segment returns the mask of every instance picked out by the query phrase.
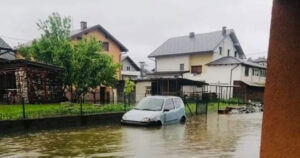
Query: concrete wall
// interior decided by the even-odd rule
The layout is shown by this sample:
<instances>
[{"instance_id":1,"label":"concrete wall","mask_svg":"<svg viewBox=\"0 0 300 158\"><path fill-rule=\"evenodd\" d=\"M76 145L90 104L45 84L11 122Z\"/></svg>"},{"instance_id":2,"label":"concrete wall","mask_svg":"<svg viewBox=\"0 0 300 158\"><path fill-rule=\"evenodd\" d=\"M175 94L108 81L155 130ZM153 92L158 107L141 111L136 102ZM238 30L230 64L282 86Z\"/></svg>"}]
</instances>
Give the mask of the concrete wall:
<instances>
[{"instance_id":1,"label":"concrete wall","mask_svg":"<svg viewBox=\"0 0 300 158\"><path fill-rule=\"evenodd\" d=\"M143 98L145 97L146 93L146 89L147 87L151 87L151 82L149 81L139 81L141 82L137 82L136 85L136 95L135 99L136 97L136 102L138 102Z\"/></svg>"},{"instance_id":2,"label":"concrete wall","mask_svg":"<svg viewBox=\"0 0 300 158\"><path fill-rule=\"evenodd\" d=\"M67 128L78 127L88 125L97 125L113 123L120 123L121 117L123 116L124 112L120 112L116 113L109 113L92 115L76 116L54 117L50 118L32 119L18 120L0 121L0 135L3 134L21 133L30 131L43 130L58 129Z\"/></svg>"},{"instance_id":3,"label":"concrete wall","mask_svg":"<svg viewBox=\"0 0 300 158\"><path fill-rule=\"evenodd\" d=\"M262 130L261 149L260 158L277 158L281 157L292 158L300 158L300 77L300 43L300 0L274 0L273 3L272 17L269 48L268 63L268 70L265 93L264 99L265 103L264 108Z\"/></svg>"}]
</instances>

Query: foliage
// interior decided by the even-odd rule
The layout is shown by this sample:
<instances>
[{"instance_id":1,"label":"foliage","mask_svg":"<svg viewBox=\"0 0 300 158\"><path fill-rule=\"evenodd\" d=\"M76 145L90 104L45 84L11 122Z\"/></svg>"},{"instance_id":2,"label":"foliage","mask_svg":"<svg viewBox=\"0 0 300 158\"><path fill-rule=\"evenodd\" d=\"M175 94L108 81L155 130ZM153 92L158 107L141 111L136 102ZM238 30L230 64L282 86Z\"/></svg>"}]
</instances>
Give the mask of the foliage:
<instances>
[{"instance_id":1,"label":"foliage","mask_svg":"<svg viewBox=\"0 0 300 158\"><path fill-rule=\"evenodd\" d=\"M74 44L74 58L73 62L74 66L73 68L74 74L74 84L76 97L86 93L91 89L95 88L100 85L104 85L109 86L113 85L115 82L115 75L119 66L119 65L113 63L112 58L106 54L102 53L102 48L100 43L94 38L88 39L84 38L81 40L77 42L79 43Z\"/></svg>"},{"instance_id":2,"label":"foliage","mask_svg":"<svg viewBox=\"0 0 300 158\"><path fill-rule=\"evenodd\" d=\"M42 32L41 38L33 41L30 46L22 45L19 49L20 54L28 59L64 67L64 88L68 87L73 90L73 86L75 89L75 96L77 99L84 94L100 85L105 85L109 86L114 84L115 80L115 75L119 66L119 65L113 63L112 57L104 53L103 54L102 44L94 38L89 39L83 38L77 42L72 42L70 38L71 17L61 17L58 13L54 13L44 21L40 20L37 24L38 27Z\"/></svg>"},{"instance_id":3,"label":"foliage","mask_svg":"<svg viewBox=\"0 0 300 158\"><path fill-rule=\"evenodd\" d=\"M127 78L125 80L124 93L125 95L129 95L130 94L134 91L135 85L135 83Z\"/></svg>"},{"instance_id":4,"label":"foliage","mask_svg":"<svg viewBox=\"0 0 300 158\"><path fill-rule=\"evenodd\" d=\"M26 118L43 118L48 117L65 116L80 115L80 104L35 104L37 105L32 104L30 105L25 105ZM123 104L113 104L101 105L83 104L83 114L98 114L112 112L120 112L124 111ZM20 105L0 105L0 120L9 120L22 119L22 106ZM132 106L128 107L132 109Z\"/></svg>"}]
</instances>

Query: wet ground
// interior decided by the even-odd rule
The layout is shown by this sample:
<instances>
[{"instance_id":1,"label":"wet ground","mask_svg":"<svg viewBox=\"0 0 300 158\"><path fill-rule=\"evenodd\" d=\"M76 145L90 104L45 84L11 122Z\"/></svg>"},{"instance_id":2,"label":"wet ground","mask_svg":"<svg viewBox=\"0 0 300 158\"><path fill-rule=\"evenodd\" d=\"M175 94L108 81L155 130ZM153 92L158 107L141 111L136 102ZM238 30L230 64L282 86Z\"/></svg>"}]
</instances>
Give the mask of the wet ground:
<instances>
[{"instance_id":1,"label":"wet ground","mask_svg":"<svg viewBox=\"0 0 300 158\"><path fill-rule=\"evenodd\" d=\"M149 157L162 158L169 157L167 158L214 157L247 157L252 158L259 157L260 136L262 119L262 113L254 113L250 114L244 114L222 115L212 114L192 117L187 120L186 124L177 124L169 125L158 128L146 128L128 127L117 125L110 125L75 129L59 130L54 130L46 132L39 132L12 136L0 137L0 157L52 157L56 156L85 157L139 157L144 158Z\"/></svg>"}]
</instances>

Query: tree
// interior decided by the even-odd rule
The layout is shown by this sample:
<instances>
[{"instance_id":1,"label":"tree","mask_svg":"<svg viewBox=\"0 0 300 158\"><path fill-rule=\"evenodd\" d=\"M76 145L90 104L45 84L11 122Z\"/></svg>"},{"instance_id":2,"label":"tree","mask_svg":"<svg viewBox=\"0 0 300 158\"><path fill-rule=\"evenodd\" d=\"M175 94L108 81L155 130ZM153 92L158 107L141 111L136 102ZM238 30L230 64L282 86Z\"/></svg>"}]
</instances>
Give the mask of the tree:
<instances>
[{"instance_id":1,"label":"tree","mask_svg":"<svg viewBox=\"0 0 300 158\"><path fill-rule=\"evenodd\" d=\"M135 83L127 78L125 79L124 92L125 99L127 95L128 102L130 105L130 96L129 95L133 92L135 87Z\"/></svg>"},{"instance_id":2,"label":"tree","mask_svg":"<svg viewBox=\"0 0 300 158\"><path fill-rule=\"evenodd\" d=\"M95 89L100 85L111 86L115 83L116 79L115 80L115 75L119 66L118 64L114 64L110 56L102 52L102 48L98 41L94 38L90 39L86 39L84 38L74 45L74 78L75 82L74 83L75 91L76 98L87 93L87 92L91 92L94 96L94 103L95 101Z\"/></svg>"},{"instance_id":3,"label":"tree","mask_svg":"<svg viewBox=\"0 0 300 158\"><path fill-rule=\"evenodd\" d=\"M88 39L84 38L77 42L71 42L70 36L71 18L69 17L62 17L57 13L53 13L44 21L40 20L37 24L38 28L42 31L41 38L33 41L31 45L28 46L24 45L19 48L19 53L27 59L60 66L64 68L64 90L68 87L71 92L71 96L73 96L73 87L75 91L75 100L78 100L80 96L85 95L88 91L92 91L101 85L112 86L116 80L115 75L119 66L118 64L114 64L111 57L103 52L102 45L94 38Z\"/></svg>"}]
</instances>

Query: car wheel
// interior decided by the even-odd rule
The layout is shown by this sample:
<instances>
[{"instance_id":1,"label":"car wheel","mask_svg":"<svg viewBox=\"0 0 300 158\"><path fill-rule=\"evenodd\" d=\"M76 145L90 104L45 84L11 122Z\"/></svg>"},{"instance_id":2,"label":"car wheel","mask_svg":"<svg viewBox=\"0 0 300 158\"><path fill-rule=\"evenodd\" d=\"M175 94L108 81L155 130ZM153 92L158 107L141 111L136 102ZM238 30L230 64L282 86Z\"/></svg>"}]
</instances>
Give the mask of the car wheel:
<instances>
[{"instance_id":1,"label":"car wheel","mask_svg":"<svg viewBox=\"0 0 300 158\"><path fill-rule=\"evenodd\" d=\"M180 120L180 123L185 123L186 121L186 117L184 116L182 116Z\"/></svg>"}]
</instances>

